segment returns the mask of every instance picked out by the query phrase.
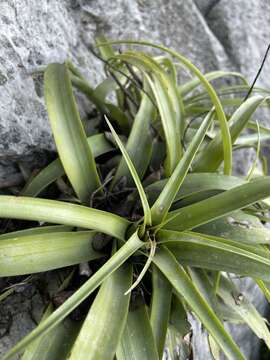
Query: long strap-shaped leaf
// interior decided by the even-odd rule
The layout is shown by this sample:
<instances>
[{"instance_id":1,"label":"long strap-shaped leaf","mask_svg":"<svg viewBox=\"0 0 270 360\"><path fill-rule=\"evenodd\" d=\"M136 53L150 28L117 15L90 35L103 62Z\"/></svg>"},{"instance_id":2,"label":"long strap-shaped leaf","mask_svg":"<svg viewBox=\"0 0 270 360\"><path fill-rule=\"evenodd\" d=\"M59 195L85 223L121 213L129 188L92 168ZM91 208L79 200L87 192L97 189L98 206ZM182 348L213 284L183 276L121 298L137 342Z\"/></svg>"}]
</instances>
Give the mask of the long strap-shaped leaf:
<instances>
[{"instance_id":1,"label":"long strap-shaped leaf","mask_svg":"<svg viewBox=\"0 0 270 360\"><path fill-rule=\"evenodd\" d=\"M81 77L75 76L74 74L70 74L70 79L73 86L85 94L89 100L93 103L102 114L105 114L107 111L105 103L98 95L94 89Z\"/></svg>"},{"instance_id":2,"label":"long strap-shaped leaf","mask_svg":"<svg viewBox=\"0 0 270 360\"><path fill-rule=\"evenodd\" d=\"M165 161L165 172L168 177L173 171L181 157L182 149L180 140L181 136L180 132L181 126L181 112L179 98L175 84L164 71L157 62L154 61L151 57L141 53L137 53L129 51L115 57L115 58L128 62L137 67L143 72L147 80L154 95L160 115L165 137L167 151L167 155Z\"/></svg>"},{"instance_id":3,"label":"long strap-shaped leaf","mask_svg":"<svg viewBox=\"0 0 270 360\"><path fill-rule=\"evenodd\" d=\"M143 299L139 296L131 306L124 331L116 353L117 360L159 360L155 340L152 331L147 308L145 304Z\"/></svg>"},{"instance_id":4,"label":"long strap-shaped leaf","mask_svg":"<svg viewBox=\"0 0 270 360\"><path fill-rule=\"evenodd\" d=\"M232 141L234 143L242 130L243 130L250 118L257 108L261 105L264 100L263 96L256 96L251 97L247 100L235 111L230 120L229 125ZM194 171L198 172L209 171L207 172L214 171L218 168L222 161L223 157L222 141L222 137L218 134L209 144L203 152L199 156L194 167Z\"/></svg>"},{"instance_id":5,"label":"long strap-shaped leaf","mask_svg":"<svg viewBox=\"0 0 270 360\"><path fill-rule=\"evenodd\" d=\"M166 247L160 247L153 260L154 262L167 278L170 282L177 293L184 297L189 306L216 341L227 357L232 360L236 360L245 359L239 349L225 329L221 322L209 306L191 280L172 254Z\"/></svg>"},{"instance_id":6,"label":"long strap-shaped leaf","mask_svg":"<svg viewBox=\"0 0 270 360\"><path fill-rule=\"evenodd\" d=\"M146 225L151 225L152 222L151 217L151 213L147 198L145 193L141 182L134 166L126 150L119 137L110 123L106 118L106 120L108 125L117 144L124 158L129 169L133 179L136 185L141 200L144 213L144 229Z\"/></svg>"},{"instance_id":7,"label":"long strap-shaped leaf","mask_svg":"<svg viewBox=\"0 0 270 360\"><path fill-rule=\"evenodd\" d=\"M202 233L208 235L212 235L219 236L226 239L229 239L253 245L260 244L266 244L270 245L270 229L262 225L262 224L258 218L254 216L239 210L233 213L229 216L226 216L215 220L201 226L195 229L196 232Z\"/></svg>"},{"instance_id":8,"label":"long strap-shaped leaf","mask_svg":"<svg viewBox=\"0 0 270 360\"><path fill-rule=\"evenodd\" d=\"M192 162L203 140L209 126L212 120L213 112L210 112L206 117L200 127L192 141L178 164L175 169L173 173L170 177L164 188L155 202L151 209L152 216L154 225L163 221L167 214L175 198Z\"/></svg>"},{"instance_id":9,"label":"long strap-shaped leaf","mask_svg":"<svg viewBox=\"0 0 270 360\"><path fill-rule=\"evenodd\" d=\"M270 296L269 283L267 283L261 280L257 279L255 280L258 286L259 286L268 302L269 304L270 302Z\"/></svg>"},{"instance_id":10,"label":"long strap-shaped leaf","mask_svg":"<svg viewBox=\"0 0 270 360\"><path fill-rule=\"evenodd\" d=\"M35 197L44 189L59 178L64 175L65 171L62 164L60 159L58 158L53 161L36 175L25 187L22 191L22 196L31 196ZM90 147L94 157L96 157L110 151L114 148L105 138L104 134L99 134L91 136L87 140L88 144Z\"/></svg>"},{"instance_id":11,"label":"long strap-shaped leaf","mask_svg":"<svg viewBox=\"0 0 270 360\"><path fill-rule=\"evenodd\" d=\"M210 81L221 78L230 77L235 77L241 79L244 84L248 85L247 81L241 73L235 72L218 71L214 71L208 73L204 75L207 80ZM201 83L200 79L193 79L178 88L183 97L185 96L199 86Z\"/></svg>"},{"instance_id":12,"label":"long strap-shaped leaf","mask_svg":"<svg viewBox=\"0 0 270 360\"><path fill-rule=\"evenodd\" d=\"M71 74L71 80L72 84L79 90L93 103L94 103L101 114L110 116L110 118L114 119L118 124L124 133L128 131L129 126L128 125L128 119L124 112L121 109L121 108L109 102L105 102L105 99L102 99L102 94L100 94L89 85L87 81ZM105 82L104 87L106 87L106 80L108 81L111 79L106 79ZM116 83L113 79L114 87L115 87Z\"/></svg>"},{"instance_id":13,"label":"long strap-shaped leaf","mask_svg":"<svg viewBox=\"0 0 270 360\"><path fill-rule=\"evenodd\" d=\"M81 323L77 321L75 322L70 319L66 319L53 329L51 333L44 336L31 343L31 344L25 351L21 359L22 360L55 360L64 359L68 358L71 348L79 331ZM53 311L53 307L51 303L46 310L41 320L42 322L51 315Z\"/></svg>"},{"instance_id":14,"label":"long strap-shaped leaf","mask_svg":"<svg viewBox=\"0 0 270 360\"><path fill-rule=\"evenodd\" d=\"M150 131L150 125L152 118L154 114L154 109L153 105L147 94L143 94L141 102L140 107L135 117L131 131L126 145L126 149L133 164L136 169L138 176L142 179L149 164L151 158L152 152L152 137ZM124 158L122 158L117 169L116 173L114 177L114 183L118 181L121 177L125 176L127 180L127 185L132 185L133 181Z\"/></svg>"},{"instance_id":15,"label":"long strap-shaped leaf","mask_svg":"<svg viewBox=\"0 0 270 360\"><path fill-rule=\"evenodd\" d=\"M242 208L270 196L270 177L263 177L250 182L251 183L241 185L205 200L199 202L169 213L167 218L168 222L165 224L164 228L171 230L181 231L193 228L228 214L234 211Z\"/></svg>"},{"instance_id":16,"label":"long strap-shaped leaf","mask_svg":"<svg viewBox=\"0 0 270 360\"><path fill-rule=\"evenodd\" d=\"M9 351L3 356L1 360L11 359L17 353L21 351L34 340L53 329L58 324L69 314L83 301L110 275L116 270L135 252L145 244L138 238L137 233L134 233L126 243L86 282L69 298L58 308L53 312L54 313L41 323L28 335L20 341Z\"/></svg>"},{"instance_id":17,"label":"long strap-shaped leaf","mask_svg":"<svg viewBox=\"0 0 270 360\"><path fill-rule=\"evenodd\" d=\"M153 44L150 42L145 41L127 40L122 40L118 41L110 41L111 44L130 44L147 46L159 49L170 54L182 63L200 80L202 84L205 88L209 95L215 108L218 119L219 119L222 136L223 142L224 166L224 173L230 176L232 165L232 148L231 139L226 117L223 108L219 99L213 87L205 77L196 66L192 64L189 60L182 55L176 51L160 45ZM99 46L103 46L100 43Z\"/></svg>"},{"instance_id":18,"label":"long strap-shaped leaf","mask_svg":"<svg viewBox=\"0 0 270 360\"><path fill-rule=\"evenodd\" d=\"M237 177L214 173L188 173L185 177L183 182L179 190L174 199L175 202L185 197L202 191L217 190L224 191L240 185L246 182L244 179ZM154 202L165 187L169 179L163 179L153 183L145 188L146 193L150 203Z\"/></svg>"},{"instance_id":19,"label":"long strap-shaped leaf","mask_svg":"<svg viewBox=\"0 0 270 360\"><path fill-rule=\"evenodd\" d=\"M113 214L103 211L69 203L52 200L38 199L25 197L5 196L0 196L0 218L9 218L29 220L40 221L73 226L96 230L123 240L125 237L126 230L130 223L125 219Z\"/></svg>"},{"instance_id":20,"label":"long strap-shaped leaf","mask_svg":"<svg viewBox=\"0 0 270 360\"><path fill-rule=\"evenodd\" d=\"M112 46L107 41L105 36L101 35L96 38L96 44L102 43L107 45L101 47L99 50L102 59L106 61L110 72L113 76L109 78L105 79L105 81L96 87L95 92L100 98L106 99L106 97L111 91L115 90L115 94L118 101L118 109L122 104L121 97L122 99L122 89L119 88L119 84L125 84L126 78L125 74L129 73L128 72L124 64L113 64L113 66L109 66L110 62L115 55L115 52Z\"/></svg>"},{"instance_id":21,"label":"long strap-shaped leaf","mask_svg":"<svg viewBox=\"0 0 270 360\"><path fill-rule=\"evenodd\" d=\"M18 238L26 236L36 235L43 234L43 235L52 233L63 232L67 232L72 231L73 227L72 226L58 225L54 225L50 226L43 226L16 231L11 232L0 235L0 240L8 239L13 238Z\"/></svg>"},{"instance_id":22,"label":"long strap-shaped leaf","mask_svg":"<svg viewBox=\"0 0 270 360\"><path fill-rule=\"evenodd\" d=\"M76 340L69 358L71 360L112 360L115 355L119 341L124 330L127 318L129 305L130 295L124 295L125 291L131 286L132 280L132 266L129 264L124 264L104 281L93 303L80 331L78 338Z\"/></svg>"},{"instance_id":23,"label":"long strap-shaped leaf","mask_svg":"<svg viewBox=\"0 0 270 360\"><path fill-rule=\"evenodd\" d=\"M220 312L217 295L216 292L215 283L212 285L209 279L205 270L200 268L194 268L188 267L187 270L186 270L194 284L197 287L201 294L209 305L214 310L216 315L218 316L220 320L222 320L222 316ZM170 251L169 247L167 247ZM216 272L215 275L217 276Z\"/></svg>"},{"instance_id":24,"label":"long strap-shaped leaf","mask_svg":"<svg viewBox=\"0 0 270 360\"><path fill-rule=\"evenodd\" d=\"M259 313L253 305L253 304L249 302L247 298L241 293L239 291L232 281L231 281L223 276L222 275L220 285L218 288L218 294L226 305L239 315L243 320L251 329L257 336L258 338L263 339L269 350L270 348L270 333L267 327L265 320Z\"/></svg>"},{"instance_id":25,"label":"long strap-shaped leaf","mask_svg":"<svg viewBox=\"0 0 270 360\"><path fill-rule=\"evenodd\" d=\"M152 295L151 302L150 321L152 328L153 335L156 342L159 358L162 359L166 337L170 314L171 303L172 295L172 289L171 285L166 278L154 264L152 267Z\"/></svg>"},{"instance_id":26,"label":"long strap-shaped leaf","mask_svg":"<svg viewBox=\"0 0 270 360\"><path fill-rule=\"evenodd\" d=\"M7 239L0 241L0 252L1 256L0 267L0 277L29 274L38 272L47 271L58 268L69 266L96 259L102 257L102 254L93 249L92 244L96 232L92 231L83 231L79 232L61 232L45 234L40 234Z\"/></svg>"},{"instance_id":27,"label":"long strap-shaped leaf","mask_svg":"<svg viewBox=\"0 0 270 360\"><path fill-rule=\"evenodd\" d=\"M154 74L150 76L146 73L146 77L149 83L155 97L160 114L163 128L164 132L167 151L167 155L164 164L164 168L165 174L168 178L172 173L180 160L182 153L182 149L180 141L181 136L180 133L180 122L178 123L176 119L174 121L174 114L176 113L171 103L171 99L167 90L166 82L164 85L163 81L162 76L158 74Z\"/></svg>"},{"instance_id":28,"label":"long strap-shaped leaf","mask_svg":"<svg viewBox=\"0 0 270 360\"><path fill-rule=\"evenodd\" d=\"M192 232L162 231L156 235L158 240L164 242L169 249L181 264L191 266L204 268L212 270L217 270L231 272L241 275L245 275L259 278L266 281L270 281L270 258L269 253L258 247L253 246L226 239L216 237L212 237L205 235Z\"/></svg>"},{"instance_id":29,"label":"long strap-shaped leaf","mask_svg":"<svg viewBox=\"0 0 270 360\"><path fill-rule=\"evenodd\" d=\"M232 94L240 96L237 98L242 100L243 103L243 99L242 95L250 89L250 85L248 84L246 85L241 85L225 86L218 89L218 92L219 96L232 95ZM186 100L186 104L193 104L197 102L201 102L203 103L208 101L209 96L207 93L203 92L192 96L187 99ZM264 96L268 96L270 94L270 90L264 88L254 87L253 89L253 93L255 94L259 94Z\"/></svg>"},{"instance_id":30,"label":"long strap-shaped leaf","mask_svg":"<svg viewBox=\"0 0 270 360\"><path fill-rule=\"evenodd\" d=\"M91 151L88 145L87 140L72 91L71 83L68 70L65 64L50 64L45 71L45 96L48 113L55 141L62 164L69 179L77 195L82 202L86 202L90 197L92 192L100 186L100 183L94 159Z\"/></svg>"}]
</instances>

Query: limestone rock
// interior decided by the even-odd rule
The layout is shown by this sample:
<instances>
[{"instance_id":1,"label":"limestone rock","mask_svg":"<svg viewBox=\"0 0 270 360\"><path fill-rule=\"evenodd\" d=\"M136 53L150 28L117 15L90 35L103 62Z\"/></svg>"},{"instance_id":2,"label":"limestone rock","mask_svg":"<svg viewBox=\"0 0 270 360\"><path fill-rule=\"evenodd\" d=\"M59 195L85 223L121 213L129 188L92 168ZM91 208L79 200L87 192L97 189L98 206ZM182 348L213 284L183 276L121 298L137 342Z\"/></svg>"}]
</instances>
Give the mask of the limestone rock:
<instances>
[{"instance_id":1,"label":"limestone rock","mask_svg":"<svg viewBox=\"0 0 270 360\"><path fill-rule=\"evenodd\" d=\"M16 0L3 0L0 4L0 43L1 47L0 70L0 159L18 159L35 151L52 150L54 147L43 99L42 83L39 77L32 73L50 62L62 62L69 57L82 68L92 84L96 84L101 77L102 65L90 54L89 45L93 44L96 36L102 32L113 39L144 38L171 46L181 51L195 62L203 71L225 66L227 62L227 57L219 43L209 29L201 14L191 0L179 2L175 0L167 1L159 0L154 2L146 0L137 1L127 0L120 0L109 2L105 0L93 1L72 1L52 0L48 2L37 2L33 0L22 1Z\"/></svg>"}]
</instances>

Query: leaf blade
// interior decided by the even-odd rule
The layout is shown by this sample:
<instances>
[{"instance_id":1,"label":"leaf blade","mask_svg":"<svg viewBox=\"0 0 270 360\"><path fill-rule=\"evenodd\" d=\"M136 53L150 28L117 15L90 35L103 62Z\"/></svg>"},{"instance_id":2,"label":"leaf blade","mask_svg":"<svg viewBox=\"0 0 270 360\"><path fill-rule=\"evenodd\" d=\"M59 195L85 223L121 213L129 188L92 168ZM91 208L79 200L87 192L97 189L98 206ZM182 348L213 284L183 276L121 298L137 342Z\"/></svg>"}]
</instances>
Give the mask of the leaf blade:
<instances>
[{"instance_id":1,"label":"leaf blade","mask_svg":"<svg viewBox=\"0 0 270 360\"><path fill-rule=\"evenodd\" d=\"M125 234L130 222L127 220L116 215L103 211L69 203L53 200L31 198L2 195L0 198L0 218L12 218L28 220L43 221L53 223L79 227L96 230L107 234L122 240L125 239ZM106 227L103 226L105 222Z\"/></svg>"},{"instance_id":2,"label":"leaf blade","mask_svg":"<svg viewBox=\"0 0 270 360\"><path fill-rule=\"evenodd\" d=\"M89 198L92 192L100 186L100 182L95 163L90 149L87 143L86 137L72 91L71 82L66 64L50 64L45 71L45 98L50 121L56 144L61 161L69 179L77 195L82 202L86 202Z\"/></svg>"},{"instance_id":3,"label":"leaf blade","mask_svg":"<svg viewBox=\"0 0 270 360\"><path fill-rule=\"evenodd\" d=\"M153 287L151 300L150 315L150 321L154 338L156 342L159 358L162 359L166 337L169 321L171 304L172 294L172 289L170 284L165 277L159 270L156 266L152 266L152 287Z\"/></svg>"},{"instance_id":4,"label":"leaf blade","mask_svg":"<svg viewBox=\"0 0 270 360\"><path fill-rule=\"evenodd\" d=\"M157 199L151 209L152 216L154 224L162 222L167 215L170 208L182 184L190 166L202 142L207 130L210 125L212 118L213 113L211 111L206 117L202 123L198 131L181 159L177 165L173 173L168 180L168 181Z\"/></svg>"},{"instance_id":5,"label":"leaf blade","mask_svg":"<svg viewBox=\"0 0 270 360\"><path fill-rule=\"evenodd\" d=\"M241 132L248 122L250 118L257 108L265 99L261 96L257 95L250 98L243 103L234 113L230 119L229 125L232 141L233 144ZM216 171L223 159L222 140L221 136L218 134L209 144L206 149L202 152L198 158L194 167L194 171L200 172L207 171Z\"/></svg>"},{"instance_id":6,"label":"leaf blade","mask_svg":"<svg viewBox=\"0 0 270 360\"><path fill-rule=\"evenodd\" d=\"M150 131L150 124L154 111L152 102L149 100L148 95L144 94L143 93L141 102L140 107L135 117L131 131L129 135L128 140L126 145L126 149L133 164L140 178L142 178L148 166L151 157L152 151L152 139ZM127 185L132 185L132 178L128 170L125 160L122 158L117 169L114 179L114 182L117 182L121 177L125 176L127 180ZM140 144L138 147L138 143Z\"/></svg>"},{"instance_id":7,"label":"leaf blade","mask_svg":"<svg viewBox=\"0 0 270 360\"><path fill-rule=\"evenodd\" d=\"M132 280L132 266L128 264L123 265L104 281L91 307L73 347L69 359L72 360L85 360L83 359L94 360L113 359L119 342L124 329L128 313L128 308L130 299L130 295L124 295L125 290L131 286Z\"/></svg>"},{"instance_id":8,"label":"leaf blade","mask_svg":"<svg viewBox=\"0 0 270 360\"><path fill-rule=\"evenodd\" d=\"M168 279L178 294L183 296L191 308L213 337L229 359L244 359L244 357L230 336L225 330L222 324L215 314L201 295L182 267L177 262L171 252L162 246L156 254L153 261Z\"/></svg>"},{"instance_id":9,"label":"leaf blade","mask_svg":"<svg viewBox=\"0 0 270 360\"><path fill-rule=\"evenodd\" d=\"M202 83L209 95L214 106L216 110L217 116L219 120L223 141L224 163L224 174L230 175L232 166L232 147L230 133L228 126L226 117L223 108L219 99L213 87L205 77L196 66L192 64L189 60L179 53L173 50L163 46L154 44L150 42L145 41L127 40L120 40L118 41L110 41L109 44L130 44L147 46L159 49L163 51L168 53L177 59L187 67ZM103 46L103 44L99 44L99 46Z\"/></svg>"},{"instance_id":10,"label":"leaf blade","mask_svg":"<svg viewBox=\"0 0 270 360\"><path fill-rule=\"evenodd\" d=\"M1 255L0 274L1 277L22 275L45 271L73 265L92 260L102 257L102 253L97 252L93 248L93 241L96 233L92 231L84 231L82 232L63 232L25 236L17 238L9 238L0 242L0 251Z\"/></svg>"},{"instance_id":11,"label":"leaf blade","mask_svg":"<svg viewBox=\"0 0 270 360\"><path fill-rule=\"evenodd\" d=\"M205 200L203 200L175 211L169 213L167 220L169 221L164 225L164 229L181 231L191 229L200 225L202 225L210 221L226 215L236 210L241 209L248 205L255 203L257 201L262 200L269 196L270 196L270 177L262 177L249 183L238 186Z\"/></svg>"},{"instance_id":12,"label":"leaf blade","mask_svg":"<svg viewBox=\"0 0 270 360\"><path fill-rule=\"evenodd\" d=\"M26 196L34 197L36 196L49 185L65 174L65 171L61 162L60 158L53 161L38 173L23 189L21 195ZM103 134L98 134L87 138L87 142L90 147L94 157L98 156L113 150L113 146L107 142Z\"/></svg>"},{"instance_id":13,"label":"leaf blade","mask_svg":"<svg viewBox=\"0 0 270 360\"><path fill-rule=\"evenodd\" d=\"M151 213L147 198L145 193L143 187L136 170L127 152L127 151L121 141L114 129L108 120L107 118L106 121L118 146L121 151L129 169L137 188L139 193L143 208L144 212L144 228L146 224L147 225L151 225L152 221L151 217Z\"/></svg>"},{"instance_id":14,"label":"leaf blade","mask_svg":"<svg viewBox=\"0 0 270 360\"><path fill-rule=\"evenodd\" d=\"M157 360L159 359L154 338L153 335L146 305L145 306L144 301L138 294L135 299L135 303L132 307L128 314L127 323L120 343L118 347L116 355L118 360L123 360L127 359L134 360L140 359L141 360Z\"/></svg>"},{"instance_id":15,"label":"leaf blade","mask_svg":"<svg viewBox=\"0 0 270 360\"><path fill-rule=\"evenodd\" d=\"M21 351L33 341L52 330L58 324L75 308L95 290L104 280L116 270L135 252L141 247L145 245L138 237L136 232L130 238L103 266L100 270L99 270L70 297L45 320L29 334L21 340L1 358L3 360L7 360L12 358L17 353Z\"/></svg>"},{"instance_id":16,"label":"leaf blade","mask_svg":"<svg viewBox=\"0 0 270 360\"><path fill-rule=\"evenodd\" d=\"M232 272L240 275L256 277L269 282L270 258L267 252L258 247L249 245L226 239L204 235L192 232L181 232L162 230L157 234L157 238L161 241L165 241L166 246L170 249L180 263L184 265L203 268L212 270Z\"/></svg>"}]
</instances>

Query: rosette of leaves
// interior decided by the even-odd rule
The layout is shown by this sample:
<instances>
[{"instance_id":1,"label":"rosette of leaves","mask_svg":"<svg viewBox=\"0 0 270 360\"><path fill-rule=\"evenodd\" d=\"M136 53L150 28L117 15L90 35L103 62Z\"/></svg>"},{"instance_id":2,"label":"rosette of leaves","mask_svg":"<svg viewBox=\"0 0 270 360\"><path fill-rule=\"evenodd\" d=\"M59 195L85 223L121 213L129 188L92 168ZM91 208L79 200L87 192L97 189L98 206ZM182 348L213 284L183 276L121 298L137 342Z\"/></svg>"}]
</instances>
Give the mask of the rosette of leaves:
<instances>
[{"instance_id":1,"label":"rosette of leaves","mask_svg":"<svg viewBox=\"0 0 270 360\"><path fill-rule=\"evenodd\" d=\"M224 321L246 323L270 348L270 335L265 321L232 281L231 275L250 278L260 286L269 300L270 262L270 231L262 224L268 221L270 178L256 165L265 163L260 151L260 142L269 139L269 129L258 125L257 107L268 107L268 90L254 87L253 92L246 97L249 86L241 74L219 71L203 74L187 59L176 51L146 42L113 42L119 46L128 43L128 49L117 53L105 39L99 39L97 48L105 67L106 78L94 89L71 63L49 64L44 73L45 99L49 118L59 157L29 180L18 196L0 195L0 218L21 219L37 223L35 228L22 221L23 228L0 235L0 276L5 277L27 275L66 267L71 272L64 286L68 289L71 277L76 277L78 265L83 263L90 267L91 275L66 297L56 309L50 302L38 326L4 355L1 359L11 359L15 354L24 351L23 359L161 359L165 348L172 358L186 358L190 353L188 313L192 313L208 332L210 348L215 359L222 351L228 359L245 359L239 348L224 326ZM257 156L247 176L232 176L233 153L241 147L255 147ZM74 88L86 96L95 108L96 116L88 120L81 120L73 92ZM87 299L87 310L83 319L75 324L69 315ZM183 83L181 71L183 67L190 72L192 79ZM149 55L154 48L158 55Z\"/></svg>"}]
</instances>

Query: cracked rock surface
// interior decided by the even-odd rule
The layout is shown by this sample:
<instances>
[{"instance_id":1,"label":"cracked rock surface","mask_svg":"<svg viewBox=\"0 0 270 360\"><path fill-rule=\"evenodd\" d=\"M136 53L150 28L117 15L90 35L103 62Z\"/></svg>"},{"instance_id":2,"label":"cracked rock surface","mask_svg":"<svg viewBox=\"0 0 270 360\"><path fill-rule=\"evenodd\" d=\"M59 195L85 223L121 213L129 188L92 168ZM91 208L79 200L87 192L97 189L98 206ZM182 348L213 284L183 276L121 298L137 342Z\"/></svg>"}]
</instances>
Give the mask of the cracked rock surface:
<instances>
[{"instance_id":1,"label":"cracked rock surface","mask_svg":"<svg viewBox=\"0 0 270 360\"><path fill-rule=\"evenodd\" d=\"M106 0L90 1L70 1L55 0L38 2L34 0L21 1L17 0L1 0L0 5L0 44L1 48L0 67L0 159L16 159L32 153L35 150L50 150L54 148L43 100L42 88L40 78L32 73L50 62L62 62L69 57L83 69L92 84L96 84L102 73L102 65L89 53L89 45L93 44L95 38L99 33L103 32L112 38L145 38L171 46L181 51L192 59L203 71L230 66L228 58L221 45L209 28L202 15L192 1L149 1L119 0L110 2Z\"/></svg>"},{"instance_id":2,"label":"cracked rock surface","mask_svg":"<svg viewBox=\"0 0 270 360\"><path fill-rule=\"evenodd\" d=\"M5 180L8 174L18 174L17 162L30 160L32 155L53 150L54 146L43 101L43 91L40 76L35 73L41 67L51 62L62 62L68 58L72 59L83 71L93 85L102 78L102 65L89 53L89 48L98 34L102 32L112 39L123 38L147 39L175 48L189 58L203 71L222 69L240 70L250 81L255 76L269 42L270 2L254 0L122 0L109 1L105 0L0 0L0 182ZM18 316L9 334L0 339L0 354L31 329L34 324L27 311L21 315L17 315L17 306L11 304L21 302L20 294L15 294L14 299L1 303L1 308L9 310ZM233 331L248 359L257 358L258 343L248 330L243 331L236 328ZM200 341L203 337L200 328L194 325L194 334L196 360L211 359L206 342L201 346ZM265 303L259 291L247 283L243 291L264 311ZM266 87L270 85L270 60L265 66L258 83ZM251 160L245 162L248 167L253 156L247 155ZM3 317L0 313L0 328ZM81 111L87 111L83 106Z\"/></svg>"}]
</instances>

